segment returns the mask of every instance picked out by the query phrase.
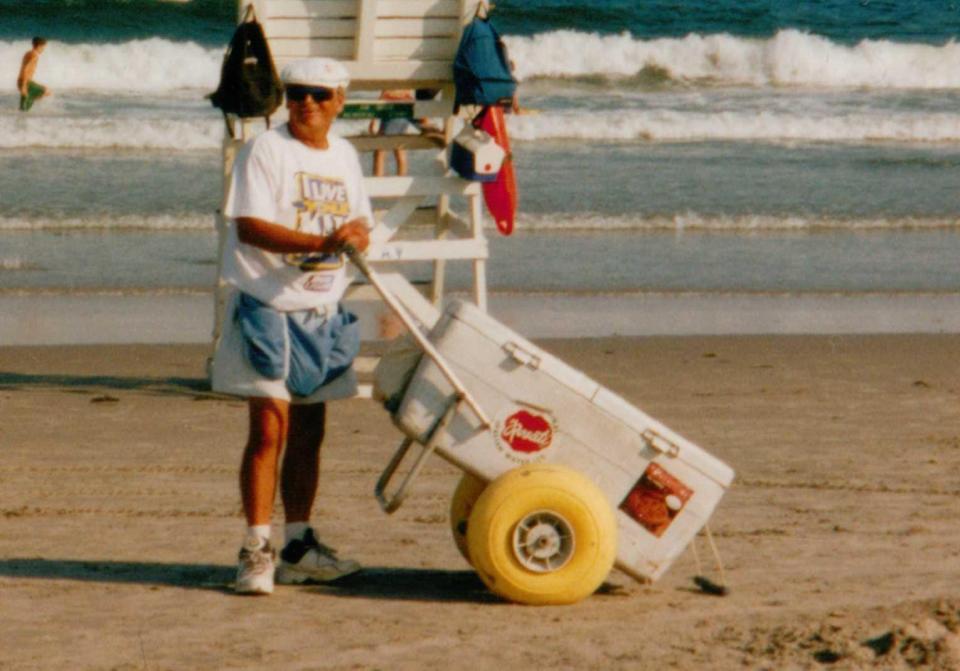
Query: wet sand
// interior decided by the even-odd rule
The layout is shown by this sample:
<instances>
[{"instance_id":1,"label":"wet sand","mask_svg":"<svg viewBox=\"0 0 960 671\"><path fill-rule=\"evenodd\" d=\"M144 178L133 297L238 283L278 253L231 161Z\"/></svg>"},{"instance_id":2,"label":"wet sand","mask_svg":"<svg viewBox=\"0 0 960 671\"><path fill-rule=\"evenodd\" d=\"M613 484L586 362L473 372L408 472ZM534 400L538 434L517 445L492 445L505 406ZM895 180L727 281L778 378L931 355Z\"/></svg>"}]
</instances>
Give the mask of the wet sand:
<instances>
[{"instance_id":1,"label":"wet sand","mask_svg":"<svg viewBox=\"0 0 960 671\"><path fill-rule=\"evenodd\" d=\"M619 336L700 335L931 333L960 333L960 294L948 292L645 292L493 292L489 294L489 312L512 328L531 338L573 338ZM207 290L97 291L0 291L0 345L119 344L193 344L209 342L213 328L213 295ZM386 309L369 287L362 287L346 305L360 316L364 339L378 339L376 326Z\"/></svg>"},{"instance_id":2,"label":"wet sand","mask_svg":"<svg viewBox=\"0 0 960 671\"><path fill-rule=\"evenodd\" d=\"M880 336L752 336L605 338L540 341L550 350L735 467L738 477L712 520L731 593L723 598L697 592L693 554L687 551L659 583L644 586L615 571L598 594L574 606L545 608L505 604L490 595L458 554L448 528L447 505L460 473L438 458L431 462L404 506L391 517L381 513L372 495L373 484L400 438L385 412L370 400L341 401L331 412L315 521L326 541L368 567L358 575L330 586L280 587L270 598L241 598L230 593L235 557L243 528L235 476L246 428L244 404L208 394L203 378L207 348L198 344L0 347L0 669L317 669L530 668L679 669L960 668L960 335L884 335Z\"/></svg>"}]
</instances>

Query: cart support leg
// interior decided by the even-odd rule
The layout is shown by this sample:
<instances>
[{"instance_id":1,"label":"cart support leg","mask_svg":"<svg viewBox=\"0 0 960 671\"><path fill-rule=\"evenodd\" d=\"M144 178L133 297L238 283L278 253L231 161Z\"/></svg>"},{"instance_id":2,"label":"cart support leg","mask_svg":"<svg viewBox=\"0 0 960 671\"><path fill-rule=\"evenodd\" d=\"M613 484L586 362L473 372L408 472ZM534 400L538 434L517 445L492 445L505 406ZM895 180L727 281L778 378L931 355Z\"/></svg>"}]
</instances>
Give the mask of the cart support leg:
<instances>
[{"instance_id":1,"label":"cart support leg","mask_svg":"<svg viewBox=\"0 0 960 671\"><path fill-rule=\"evenodd\" d=\"M386 493L386 489L413 443L413 439L405 438L381 475L375 487L375 496L384 512L390 514L399 508L407 494L409 486L422 469L428 457L435 451L441 435L458 410L463 399L459 395L451 401L443 415L431 432L427 442L423 447L408 473L394 494L388 497Z\"/></svg>"}]
</instances>

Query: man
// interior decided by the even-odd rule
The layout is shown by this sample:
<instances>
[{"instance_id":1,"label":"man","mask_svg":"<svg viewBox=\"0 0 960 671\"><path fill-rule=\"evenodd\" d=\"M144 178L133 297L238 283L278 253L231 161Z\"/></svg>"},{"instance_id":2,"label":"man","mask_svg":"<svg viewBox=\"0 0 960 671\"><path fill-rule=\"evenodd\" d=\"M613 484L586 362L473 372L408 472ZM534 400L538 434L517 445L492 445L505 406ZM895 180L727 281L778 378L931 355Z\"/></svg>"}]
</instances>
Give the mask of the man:
<instances>
[{"instance_id":1,"label":"man","mask_svg":"<svg viewBox=\"0 0 960 671\"><path fill-rule=\"evenodd\" d=\"M20 95L19 111L29 111L36 100L51 94L47 88L33 81L34 75L36 71L40 56L46 47L47 41L41 37L34 37L32 41L32 49L24 54L17 82L17 87Z\"/></svg>"},{"instance_id":2,"label":"man","mask_svg":"<svg viewBox=\"0 0 960 671\"><path fill-rule=\"evenodd\" d=\"M343 107L349 76L343 65L331 59L317 58L293 62L282 71L290 122L259 135L241 150L236 162L225 213L231 219L223 254L223 278L236 289L227 309L224 327L213 362L213 388L248 398L249 434L240 469L240 489L248 529L239 556L236 592L250 594L270 594L274 587L275 552L270 541L270 526L281 452L283 456L279 479L285 518L285 541L275 579L283 584L333 580L360 569L356 562L338 558L333 550L319 542L309 522L319 480L319 453L324 434L325 402L354 395L357 382L350 364L360 345L355 317L337 306L350 280L340 250L347 243L362 252L368 246L368 229L374 220L356 152L348 142L330 133L331 125Z\"/></svg>"}]
</instances>

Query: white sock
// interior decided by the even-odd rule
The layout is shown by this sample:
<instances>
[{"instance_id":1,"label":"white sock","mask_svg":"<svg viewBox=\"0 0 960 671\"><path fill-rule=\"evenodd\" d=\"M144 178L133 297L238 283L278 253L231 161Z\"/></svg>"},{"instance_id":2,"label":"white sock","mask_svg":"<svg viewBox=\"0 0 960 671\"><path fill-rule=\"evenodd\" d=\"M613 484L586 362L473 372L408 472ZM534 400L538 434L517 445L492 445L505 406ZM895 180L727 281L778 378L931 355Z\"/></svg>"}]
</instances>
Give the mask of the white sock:
<instances>
[{"instance_id":1,"label":"white sock","mask_svg":"<svg viewBox=\"0 0 960 671\"><path fill-rule=\"evenodd\" d=\"M310 526L309 522L303 521L305 522L292 522L286 523L284 532L285 544L294 539L302 539L304 533Z\"/></svg>"},{"instance_id":2,"label":"white sock","mask_svg":"<svg viewBox=\"0 0 960 671\"><path fill-rule=\"evenodd\" d=\"M271 527L270 523L265 525L252 525L247 527L247 535L254 535L263 539L269 541L271 533Z\"/></svg>"}]
</instances>

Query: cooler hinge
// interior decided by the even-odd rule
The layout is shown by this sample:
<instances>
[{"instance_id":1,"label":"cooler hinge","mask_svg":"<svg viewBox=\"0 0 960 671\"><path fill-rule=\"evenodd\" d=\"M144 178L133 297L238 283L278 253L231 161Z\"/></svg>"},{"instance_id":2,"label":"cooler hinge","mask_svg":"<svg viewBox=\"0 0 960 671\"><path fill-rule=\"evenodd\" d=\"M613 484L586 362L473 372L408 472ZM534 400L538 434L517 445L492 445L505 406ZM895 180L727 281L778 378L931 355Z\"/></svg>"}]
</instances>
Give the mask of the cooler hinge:
<instances>
[{"instance_id":1,"label":"cooler hinge","mask_svg":"<svg viewBox=\"0 0 960 671\"><path fill-rule=\"evenodd\" d=\"M518 363L522 365L527 366L533 369L537 369L541 366L541 361L540 357L524 349L518 344L514 342L507 342L502 347L508 354L512 358Z\"/></svg>"},{"instance_id":2,"label":"cooler hinge","mask_svg":"<svg viewBox=\"0 0 960 671\"><path fill-rule=\"evenodd\" d=\"M640 435L649 447L669 457L674 458L678 457L680 452L680 446L657 433L653 430L648 428L642 431Z\"/></svg>"}]
</instances>

